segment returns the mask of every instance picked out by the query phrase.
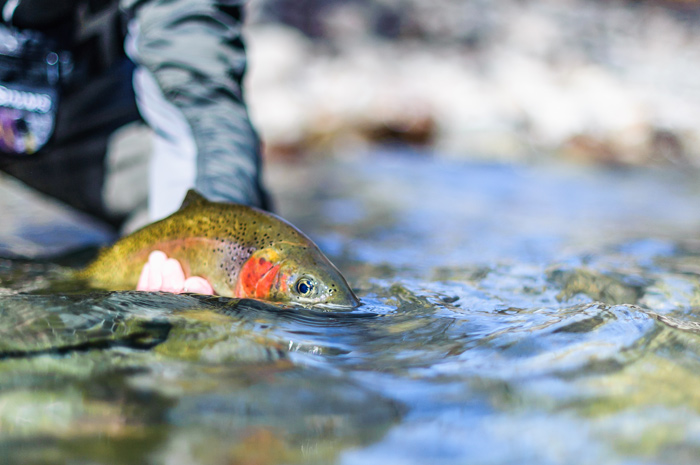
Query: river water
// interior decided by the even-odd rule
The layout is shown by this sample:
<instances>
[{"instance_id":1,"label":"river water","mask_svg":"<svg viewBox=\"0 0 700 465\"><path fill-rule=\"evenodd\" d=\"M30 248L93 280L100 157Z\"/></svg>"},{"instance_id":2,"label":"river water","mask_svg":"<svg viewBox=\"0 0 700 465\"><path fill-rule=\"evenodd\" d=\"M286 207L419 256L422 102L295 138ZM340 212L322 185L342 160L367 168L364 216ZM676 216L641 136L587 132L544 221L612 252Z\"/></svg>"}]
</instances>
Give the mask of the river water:
<instances>
[{"instance_id":1,"label":"river water","mask_svg":"<svg viewBox=\"0 0 700 465\"><path fill-rule=\"evenodd\" d=\"M523 166L476 164L405 154L375 153L342 162L317 161L270 166L269 175L280 213L311 236L344 273L364 304L353 312L335 313L214 297L131 292L98 292L57 285L61 267L82 260L0 260L0 452L3 463L178 464L466 464L695 464L700 454L700 214L700 183L695 173L661 170L606 170L568 166Z\"/></svg>"}]
</instances>

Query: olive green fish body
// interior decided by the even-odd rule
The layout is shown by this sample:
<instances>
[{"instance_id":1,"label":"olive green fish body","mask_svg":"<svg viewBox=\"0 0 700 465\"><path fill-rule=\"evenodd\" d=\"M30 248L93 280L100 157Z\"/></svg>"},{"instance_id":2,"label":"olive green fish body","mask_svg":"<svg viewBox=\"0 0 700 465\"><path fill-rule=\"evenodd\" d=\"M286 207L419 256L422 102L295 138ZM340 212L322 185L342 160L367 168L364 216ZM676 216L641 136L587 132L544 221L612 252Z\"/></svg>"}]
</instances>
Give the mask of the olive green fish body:
<instances>
[{"instance_id":1,"label":"olive green fish body","mask_svg":"<svg viewBox=\"0 0 700 465\"><path fill-rule=\"evenodd\" d=\"M200 276L208 280L218 295L233 297L247 297L284 302L292 301L347 306L357 305L357 299L343 277L312 241L293 226L275 215L248 206L207 201L194 191L190 190L181 209L170 216L123 238L102 252L95 261L79 273L79 277L88 281L93 287L118 290L135 289L142 269L152 251L159 250L180 262L186 277Z\"/></svg>"}]
</instances>

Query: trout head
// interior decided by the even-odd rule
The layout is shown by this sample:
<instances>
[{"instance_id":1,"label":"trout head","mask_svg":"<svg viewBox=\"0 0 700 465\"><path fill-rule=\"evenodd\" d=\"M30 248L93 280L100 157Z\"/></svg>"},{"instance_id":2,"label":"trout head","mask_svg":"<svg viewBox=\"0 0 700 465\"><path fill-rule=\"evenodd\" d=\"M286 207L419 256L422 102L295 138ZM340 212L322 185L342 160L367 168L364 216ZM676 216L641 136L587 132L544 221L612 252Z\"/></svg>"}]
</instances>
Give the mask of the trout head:
<instances>
[{"instance_id":1,"label":"trout head","mask_svg":"<svg viewBox=\"0 0 700 465\"><path fill-rule=\"evenodd\" d=\"M272 248L261 249L252 254L241 268L234 292L235 297L260 299L278 302L287 302L334 307L354 307L359 305L359 301L344 278L333 264L316 247L303 245L286 247L284 253Z\"/></svg>"}]
</instances>

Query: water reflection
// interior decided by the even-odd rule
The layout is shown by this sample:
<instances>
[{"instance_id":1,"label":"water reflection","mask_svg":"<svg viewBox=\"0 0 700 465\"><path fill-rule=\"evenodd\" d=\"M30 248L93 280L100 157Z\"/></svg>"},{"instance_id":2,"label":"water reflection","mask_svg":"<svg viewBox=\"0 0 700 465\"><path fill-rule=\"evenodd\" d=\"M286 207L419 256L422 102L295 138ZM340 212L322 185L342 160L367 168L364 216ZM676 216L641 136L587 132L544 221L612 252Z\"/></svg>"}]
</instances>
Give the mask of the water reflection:
<instances>
[{"instance_id":1,"label":"water reflection","mask_svg":"<svg viewBox=\"0 0 700 465\"><path fill-rule=\"evenodd\" d=\"M0 262L0 451L9 463L133 463L144 456L154 463L659 463L693 463L700 448L700 402L696 393L700 359L700 283L697 265L700 252L689 231L700 225L700 216L690 217L689 208L697 204L693 186L682 175L635 173L574 176L558 170L547 172L412 161L413 166L379 159L371 166L311 167L281 205L282 213L311 233L348 275L364 306L342 313L228 298L131 292L89 292L61 281L62 264L12 260ZM347 174L331 187L323 181L340 168ZM313 208L297 209L298 204L335 212L319 220Z\"/></svg>"}]
</instances>

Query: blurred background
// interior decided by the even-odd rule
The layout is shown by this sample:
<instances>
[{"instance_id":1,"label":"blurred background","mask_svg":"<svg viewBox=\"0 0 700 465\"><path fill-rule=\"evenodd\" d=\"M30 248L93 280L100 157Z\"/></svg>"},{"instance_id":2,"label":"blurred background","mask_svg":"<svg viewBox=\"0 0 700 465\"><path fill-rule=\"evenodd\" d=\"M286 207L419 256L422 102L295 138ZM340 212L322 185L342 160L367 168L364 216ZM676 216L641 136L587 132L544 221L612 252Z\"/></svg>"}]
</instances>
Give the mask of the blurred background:
<instances>
[{"instance_id":1,"label":"blurred background","mask_svg":"<svg viewBox=\"0 0 700 465\"><path fill-rule=\"evenodd\" d=\"M318 239L340 228L343 240L357 239L361 221L374 229L398 209L425 207L409 222L412 229L433 212L433 223L446 215L461 216L471 225L505 209L480 199L484 196L508 197L507 181L475 168L484 163L503 167L564 168L570 171L559 180L590 174L603 198L591 202L591 215L601 215L601 205L606 205L617 222L599 221L582 242L592 243L591 233L609 237L603 226L615 229L634 223L637 236L648 237L673 230L673 241L700 229L695 197L700 188L700 33L700 3L693 1L502 0L496 3L483 0L249 0L245 33L249 64L245 87L251 118L264 141L265 175L275 203L275 211ZM115 239L111 230L47 197L39 196L5 175L0 178L0 206L10 221L0 222L0 252L6 256L49 256L90 243L104 243ZM626 179L622 173L606 179L610 167L644 171L653 178L672 171L685 177L667 184L688 189L687 200L670 203L651 188L669 191L667 187L651 186L647 178L636 180L626 188L625 202L615 203L603 194ZM578 208L578 225L587 217L579 203L589 188L574 196L569 182L536 195L529 205L548 209L553 223L571 229L565 213ZM377 198L390 205L375 215L350 200L360 189L366 192L368 204L377 207ZM527 230L524 203L513 211L518 230ZM387 152L402 159L392 166L380 166ZM639 204L641 213L622 222L620 211L632 216L631 203ZM425 234L430 240L447 229L436 224ZM465 241L462 236L450 241L449 251ZM405 167L412 171L398 180L397 171ZM527 198L522 190L515 189L514 199ZM474 184L475 192L465 192L460 186ZM558 199L556 209L542 199ZM522 189L537 189L528 180Z\"/></svg>"},{"instance_id":2,"label":"blurred background","mask_svg":"<svg viewBox=\"0 0 700 465\"><path fill-rule=\"evenodd\" d=\"M253 119L261 132L269 159L330 155L357 155L372 144L416 148L439 157L520 162L548 162L559 160L610 165L670 165L696 168L700 162L700 3L693 1L504 0L497 2L478 0L256 0L249 2L247 38L249 57L247 97Z\"/></svg>"},{"instance_id":3,"label":"blurred background","mask_svg":"<svg viewBox=\"0 0 700 465\"><path fill-rule=\"evenodd\" d=\"M499 464L566 465L696 464L700 455L700 189L700 4L693 1L551 0L253 0L248 3L246 102L264 143L265 173L277 212L309 235L341 270L364 303L355 313L335 314L274 308L200 296L126 292L65 294L51 282L57 265L38 261L0 260L0 454L9 464L96 463L238 464ZM47 257L77 246L114 240L113 232L0 176L0 256Z\"/></svg>"}]
</instances>

